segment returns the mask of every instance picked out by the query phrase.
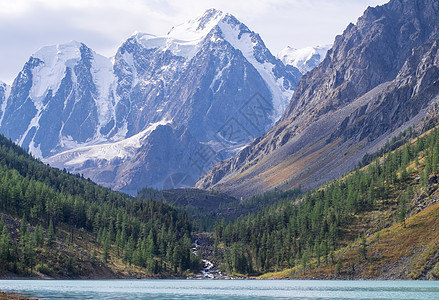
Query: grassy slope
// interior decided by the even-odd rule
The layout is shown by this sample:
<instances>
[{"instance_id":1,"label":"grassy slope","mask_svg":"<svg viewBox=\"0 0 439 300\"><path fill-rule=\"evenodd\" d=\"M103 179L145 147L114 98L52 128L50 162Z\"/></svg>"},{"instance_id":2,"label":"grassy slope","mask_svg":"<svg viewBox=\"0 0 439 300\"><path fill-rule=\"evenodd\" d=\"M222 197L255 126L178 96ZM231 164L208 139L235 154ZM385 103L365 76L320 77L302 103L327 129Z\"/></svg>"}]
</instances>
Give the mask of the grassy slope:
<instances>
[{"instance_id":1,"label":"grassy slope","mask_svg":"<svg viewBox=\"0 0 439 300\"><path fill-rule=\"evenodd\" d=\"M186 252L191 252L190 247L183 246L181 239L176 236L189 226L184 215L178 213L171 207L157 202L139 201L119 193L109 191L86 180L49 167L34 159L22 149L0 135L0 166L3 172L0 176L1 193L0 223L5 224L10 241L6 254L2 253L0 257L0 278L34 277L49 278L104 278L171 277L182 276L189 272L185 269L176 270L169 259L165 260L156 249L151 259L161 266L159 272L148 271L147 267L134 266L134 253L130 254L132 264L122 261L125 245L129 245L129 239L134 239L132 251L140 251L140 242L152 232L158 241L159 229L163 227L169 240L175 238L175 244ZM34 241L35 226L42 225L43 229L44 241L42 245L36 247L36 243L26 242L35 253L34 265L31 269L24 254L23 239L20 231L23 214L28 217L27 228ZM106 231L106 221L110 222L112 233L108 247L108 258L104 262L102 255L105 246L103 238L98 241L98 230ZM48 218L50 206L56 211L55 217L58 221L55 230L56 240L49 245ZM119 219L132 234L127 234L118 252L116 248L116 225ZM46 195L26 194L31 181L46 187ZM18 187L18 195L13 202L6 192ZM96 216L101 216L99 223L90 230L84 224L97 221ZM33 214L35 208L41 201L40 211L45 213ZM75 216L83 220L82 225L74 225ZM68 195L75 200L70 206L64 195ZM172 246L168 241L169 252ZM147 202L155 205L146 206ZM66 214L71 214L66 219ZM0 237L0 249L2 245ZM133 236L137 233L138 238Z\"/></svg>"},{"instance_id":2,"label":"grassy slope","mask_svg":"<svg viewBox=\"0 0 439 300\"><path fill-rule=\"evenodd\" d=\"M420 153L419 158L419 163L417 167L413 161L407 169L411 171L405 183L401 185L390 185L391 200L377 202L377 209L353 216L353 221L343 232L344 238L341 242L342 247L326 260L319 263L314 259L308 263L305 270L301 262L296 262L296 267L278 272L264 274L259 278L311 278L346 279L350 278L389 279L439 279L439 173L435 173L430 176L427 187L422 187L419 182L419 176L425 165L425 153ZM414 189L415 195L408 208L411 216L407 218L405 228L403 223L398 221L398 199L406 190L409 185ZM360 248L364 248L359 238L354 242L348 242L360 235L366 236L366 258L360 252Z\"/></svg>"},{"instance_id":3,"label":"grassy slope","mask_svg":"<svg viewBox=\"0 0 439 300\"><path fill-rule=\"evenodd\" d=\"M314 259L306 271L300 266L280 272L264 274L261 278L366 278L375 279L379 278L388 279L431 279L439 277L439 264L437 260L439 256L439 202L407 219L405 229L401 222L377 232L366 239L366 259L362 258L359 253L361 245L359 241L353 243L336 251L334 255L334 263L328 262L321 262L319 267ZM341 261L341 268L335 262Z\"/></svg>"}]
</instances>

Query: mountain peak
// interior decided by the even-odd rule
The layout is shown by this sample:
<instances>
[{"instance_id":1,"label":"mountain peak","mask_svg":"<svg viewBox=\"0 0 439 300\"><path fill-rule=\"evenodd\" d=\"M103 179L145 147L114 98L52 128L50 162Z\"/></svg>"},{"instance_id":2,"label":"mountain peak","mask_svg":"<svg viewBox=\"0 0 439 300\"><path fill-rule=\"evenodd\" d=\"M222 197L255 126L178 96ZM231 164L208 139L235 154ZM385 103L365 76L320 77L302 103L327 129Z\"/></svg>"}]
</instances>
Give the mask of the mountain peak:
<instances>
[{"instance_id":1,"label":"mountain peak","mask_svg":"<svg viewBox=\"0 0 439 300\"><path fill-rule=\"evenodd\" d=\"M199 23L197 30L203 30L208 24L216 21L221 19L225 14L221 11L213 8L205 11L205 13L200 17L196 19Z\"/></svg>"},{"instance_id":2,"label":"mountain peak","mask_svg":"<svg viewBox=\"0 0 439 300\"><path fill-rule=\"evenodd\" d=\"M240 39L243 32L252 33L247 27L232 15L215 9L207 9L201 16L176 26L172 27L170 31L165 36L157 36L150 34L136 32L130 37L129 41L134 41L141 45L147 49L153 49L170 50L174 55L184 57L189 60L195 55L200 48L202 43L209 34L217 28L224 34L220 36L231 43Z\"/></svg>"},{"instance_id":3,"label":"mountain peak","mask_svg":"<svg viewBox=\"0 0 439 300\"><path fill-rule=\"evenodd\" d=\"M70 41L70 42L48 46L42 47L31 56L37 58L46 63L52 65L52 66L58 62L62 62L64 63L70 60L75 60L81 58L81 50L80 52L81 47L86 46L82 43L77 41Z\"/></svg>"},{"instance_id":4,"label":"mountain peak","mask_svg":"<svg viewBox=\"0 0 439 300\"><path fill-rule=\"evenodd\" d=\"M304 189L314 188L331 179L341 176L356 165L366 153L373 153L384 143L428 115L427 110L437 100L438 92L434 87L437 70L437 51L430 51L435 41L439 40L439 4L437 0L392 0L387 4L373 8L368 8L356 25L350 24L342 34L336 37L334 45L322 64L301 79L298 84L288 107L283 116L269 132L255 141L235 156L216 165L196 186L203 188L213 188L230 193L234 196L251 196L270 189L287 189L300 186Z\"/></svg>"},{"instance_id":5,"label":"mountain peak","mask_svg":"<svg viewBox=\"0 0 439 300\"><path fill-rule=\"evenodd\" d=\"M209 9L204 12L204 14L196 18L183 23L179 25L175 26L169 31L167 35L172 38L179 40L190 41L198 41L204 38L223 18L229 14L223 12L219 10L213 9Z\"/></svg>"},{"instance_id":6,"label":"mountain peak","mask_svg":"<svg viewBox=\"0 0 439 300\"><path fill-rule=\"evenodd\" d=\"M161 188L174 175L182 172L191 177L193 182L219 160L229 156L256 137L262 135L281 115L288 104L301 73L293 67L287 67L274 57L258 35L230 14L210 8L200 16L173 28L167 35L159 36L136 32L119 48L113 63L110 59L102 57L83 44L74 41L42 48L25 65L12 90L13 102L8 100L0 131L27 148L36 156L47 160L56 154L59 165L75 172L80 172L102 184L133 193L145 185ZM131 139L158 122L166 120L173 122L158 126L140 141ZM209 151L209 161L203 161L204 150ZM102 156L103 146L108 156Z\"/></svg>"},{"instance_id":7,"label":"mountain peak","mask_svg":"<svg viewBox=\"0 0 439 300\"><path fill-rule=\"evenodd\" d=\"M134 32L129 39L138 43L147 49L156 49L169 50L176 55L190 59L195 55L198 49L198 46L211 31L216 26L221 22L225 16L230 16L228 14L216 9L209 9L202 15L194 19L188 21L176 26L172 27L170 31L164 36L158 36L151 34L138 32Z\"/></svg>"}]
</instances>

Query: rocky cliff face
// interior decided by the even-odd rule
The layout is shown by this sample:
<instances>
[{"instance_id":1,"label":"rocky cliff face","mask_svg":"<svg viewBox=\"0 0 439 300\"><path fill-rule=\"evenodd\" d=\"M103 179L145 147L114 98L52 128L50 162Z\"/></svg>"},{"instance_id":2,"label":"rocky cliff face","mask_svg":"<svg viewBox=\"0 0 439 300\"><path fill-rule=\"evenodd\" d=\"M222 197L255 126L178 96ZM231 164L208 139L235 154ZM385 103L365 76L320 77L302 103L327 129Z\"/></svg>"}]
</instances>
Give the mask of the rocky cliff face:
<instances>
[{"instance_id":1,"label":"rocky cliff face","mask_svg":"<svg viewBox=\"0 0 439 300\"><path fill-rule=\"evenodd\" d=\"M350 24L341 36L336 37L334 45L321 65L305 75L299 83L289 106L283 116L267 134L257 139L235 156L219 164L208 173L196 186L206 188L217 188L239 196L248 196L277 187L285 189L298 186L312 188L338 176L355 166L365 153L373 151L393 135L422 119L429 106L438 101L439 87L439 54L437 50L439 35L439 2L434 0L392 0L388 4L374 8L368 8L356 25Z\"/></svg>"},{"instance_id":2,"label":"rocky cliff face","mask_svg":"<svg viewBox=\"0 0 439 300\"><path fill-rule=\"evenodd\" d=\"M217 162L230 156L257 137L263 134L280 118L287 106L301 74L297 68L285 65L271 54L259 36L231 15L217 10L208 10L200 17L175 27L165 37L139 33L132 35L118 50L113 61L97 54L83 44L75 42L43 48L31 57L15 81L5 106L0 131L53 166L80 173L105 186L133 193L145 186L162 188L166 182L181 182L173 177L184 177L183 186L191 185Z\"/></svg>"}]
</instances>

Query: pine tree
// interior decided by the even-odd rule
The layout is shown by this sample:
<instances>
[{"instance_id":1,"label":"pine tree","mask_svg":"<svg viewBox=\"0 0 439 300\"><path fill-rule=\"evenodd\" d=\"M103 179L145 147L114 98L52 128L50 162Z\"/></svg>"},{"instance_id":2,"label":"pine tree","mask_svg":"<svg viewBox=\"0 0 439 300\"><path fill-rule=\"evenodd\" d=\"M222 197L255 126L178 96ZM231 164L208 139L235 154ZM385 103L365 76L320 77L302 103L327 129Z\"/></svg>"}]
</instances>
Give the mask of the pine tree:
<instances>
[{"instance_id":1,"label":"pine tree","mask_svg":"<svg viewBox=\"0 0 439 300\"><path fill-rule=\"evenodd\" d=\"M338 260L336 268L336 272L338 276L339 275L341 274L342 267L343 265L341 260Z\"/></svg>"},{"instance_id":2,"label":"pine tree","mask_svg":"<svg viewBox=\"0 0 439 300\"><path fill-rule=\"evenodd\" d=\"M406 227L407 207L408 197L408 196L409 195L405 194L401 196L400 195L398 206L398 217L400 222L403 222L403 225L405 229Z\"/></svg>"},{"instance_id":3,"label":"pine tree","mask_svg":"<svg viewBox=\"0 0 439 300\"><path fill-rule=\"evenodd\" d=\"M109 257L109 253L110 241L108 237L106 237L104 241L102 256L102 260L105 262L107 262Z\"/></svg>"},{"instance_id":4,"label":"pine tree","mask_svg":"<svg viewBox=\"0 0 439 300\"><path fill-rule=\"evenodd\" d=\"M29 231L27 229L23 237L22 255L21 262L23 269L28 269L32 270L36 263L35 258L35 247L34 240Z\"/></svg>"},{"instance_id":5,"label":"pine tree","mask_svg":"<svg viewBox=\"0 0 439 300\"><path fill-rule=\"evenodd\" d=\"M302 265L304 272L305 272L309 262L310 258L310 254L308 249L304 251L302 255Z\"/></svg>"},{"instance_id":6,"label":"pine tree","mask_svg":"<svg viewBox=\"0 0 439 300\"><path fill-rule=\"evenodd\" d=\"M47 244L50 245L48 246L53 245L54 241L55 241L55 237L54 228L52 220L50 220L48 231L48 235Z\"/></svg>"},{"instance_id":7,"label":"pine tree","mask_svg":"<svg viewBox=\"0 0 439 300\"><path fill-rule=\"evenodd\" d=\"M34 237L35 241L35 245L38 247L42 247L44 243L44 236L43 229L41 225L37 225L35 228Z\"/></svg>"},{"instance_id":8,"label":"pine tree","mask_svg":"<svg viewBox=\"0 0 439 300\"><path fill-rule=\"evenodd\" d=\"M0 237L0 268L2 267L4 268L7 264L9 262L10 256L10 248L11 238L6 226L3 226L2 231Z\"/></svg>"},{"instance_id":9,"label":"pine tree","mask_svg":"<svg viewBox=\"0 0 439 300\"><path fill-rule=\"evenodd\" d=\"M367 256L367 247L366 240L365 236L362 236L360 240L359 253L360 259L361 259L365 260Z\"/></svg>"},{"instance_id":10,"label":"pine tree","mask_svg":"<svg viewBox=\"0 0 439 300\"><path fill-rule=\"evenodd\" d=\"M24 237L25 234L28 228L27 226L27 222L26 215L24 214L20 222L20 236L23 237Z\"/></svg>"}]
</instances>

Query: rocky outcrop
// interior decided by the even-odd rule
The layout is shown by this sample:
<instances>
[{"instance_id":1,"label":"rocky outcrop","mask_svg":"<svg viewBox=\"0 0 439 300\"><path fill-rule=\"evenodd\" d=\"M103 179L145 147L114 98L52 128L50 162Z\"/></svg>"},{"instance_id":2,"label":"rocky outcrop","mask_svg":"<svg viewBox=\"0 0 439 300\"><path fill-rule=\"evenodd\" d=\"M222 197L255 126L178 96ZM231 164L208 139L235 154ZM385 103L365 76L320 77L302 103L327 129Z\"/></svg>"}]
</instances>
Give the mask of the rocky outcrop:
<instances>
[{"instance_id":1,"label":"rocky outcrop","mask_svg":"<svg viewBox=\"0 0 439 300\"><path fill-rule=\"evenodd\" d=\"M341 36L336 37L334 45L321 65L305 75L299 83L289 106L283 116L267 134L257 139L235 156L217 165L197 183L197 187L218 189L229 192L236 196L250 196L277 187L284 189L300 186L306 189L316 187L327 181L340 176L355 166L365 153L374 151L390 137L418 121L426 114L428 107L439 100L439 55L438 51L439 27L439 13L438 0L393 0L385 5L367 9L356 25L350 24Z\"/></svg>"}]
</instances>

